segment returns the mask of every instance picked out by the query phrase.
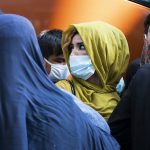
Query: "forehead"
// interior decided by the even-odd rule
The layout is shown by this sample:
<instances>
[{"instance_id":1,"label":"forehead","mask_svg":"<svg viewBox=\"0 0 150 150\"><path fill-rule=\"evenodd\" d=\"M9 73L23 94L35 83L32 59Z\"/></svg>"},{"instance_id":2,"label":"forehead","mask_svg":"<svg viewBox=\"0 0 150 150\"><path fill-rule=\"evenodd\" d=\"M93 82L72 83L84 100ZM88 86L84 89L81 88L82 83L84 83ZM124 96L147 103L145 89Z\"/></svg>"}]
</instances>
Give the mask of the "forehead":
<instances>
[{"instance_id":1,"label":"forehead","mask_svg":"<svg viewBox=\"0 0 150 150\"><path fill-rule=\"evenodd\" d=\"M65 62L65 58L64 58L63 54L57 56L55 55L50 55L48 59L51 63L56 63L57 62L58 63Z\"/></svg>"},{"instance_id":2,"label":"forehead","mask_svg":"<svg viewBox=\"0 0 150 150\"><path fill-rule=\"evenodd\" d=\"M79 43L83 42L79 34L77 34L73 36L71 44L72 42L72 44Z\"/></svg>"},{"instance_id":3,"label":"forehead","mask_svg":"<svg viewBox=\"0 0 150 150\"><path fill-rule=\"evenodd\" d=\"M52 54L54 55L50 55L49 58L50 59L60 58L64 58L63 54L58 55Z\"/></svg>"}]
</instances>

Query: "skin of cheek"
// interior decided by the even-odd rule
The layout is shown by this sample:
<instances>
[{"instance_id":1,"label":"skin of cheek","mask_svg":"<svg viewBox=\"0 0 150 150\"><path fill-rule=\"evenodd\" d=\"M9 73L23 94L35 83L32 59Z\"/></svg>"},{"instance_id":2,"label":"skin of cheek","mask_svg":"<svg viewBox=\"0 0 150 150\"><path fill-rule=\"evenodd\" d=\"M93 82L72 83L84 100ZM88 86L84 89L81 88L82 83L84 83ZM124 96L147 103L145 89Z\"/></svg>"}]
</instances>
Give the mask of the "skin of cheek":
<instances>
[{"instance_id":1,"label":"skin of cheek","mask_svg":"<svg viewBox=\"0 0 150 150\"><path fill-rule=\"evenodd\" d=\"M47 63L46 62L46 67L45 67L48 74L49 74L51 70L51 66Z\"/></svg>"},{"instance_id":2,"label":"skin of cheek","mask_svg":"<svg viewBox=\"0 0 150 150\"><path fill-rule=\"evenodd\" d=\"M51 65L49 64L44 60L44 66L47 73L49 74L51 70Z\"/></svg>"}]
</instances>

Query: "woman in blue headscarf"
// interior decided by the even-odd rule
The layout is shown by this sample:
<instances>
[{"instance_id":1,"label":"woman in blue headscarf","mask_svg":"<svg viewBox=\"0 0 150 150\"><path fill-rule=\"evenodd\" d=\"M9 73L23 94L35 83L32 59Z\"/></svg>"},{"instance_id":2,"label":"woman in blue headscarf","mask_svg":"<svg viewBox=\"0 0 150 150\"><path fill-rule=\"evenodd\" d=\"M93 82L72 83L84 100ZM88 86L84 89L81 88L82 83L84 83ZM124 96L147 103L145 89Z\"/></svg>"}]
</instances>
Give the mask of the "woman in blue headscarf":
<instances>
[{"instance_id":1,"label":"woman in blue headscarf","mask_svg":"<svg viewBox=\"0 0 150 150\"><path fill-rule=\"evenodd\" d=\"M56 87L50 80L46 73L43 66L42 57L38 44L34 29L30 22L25 18L20 16L7 14L2 14L0 17L0 86L0 149L3 150L99 150L104 149L115 150L119 149L119 145L106 129L105 127L101 127L100 123L93 123L99 116L99 121L105 124L104 120L101 119L100 114L95 120L90 113L95 111L87 107L72 96Z\"/></svg>"}]
</instances>

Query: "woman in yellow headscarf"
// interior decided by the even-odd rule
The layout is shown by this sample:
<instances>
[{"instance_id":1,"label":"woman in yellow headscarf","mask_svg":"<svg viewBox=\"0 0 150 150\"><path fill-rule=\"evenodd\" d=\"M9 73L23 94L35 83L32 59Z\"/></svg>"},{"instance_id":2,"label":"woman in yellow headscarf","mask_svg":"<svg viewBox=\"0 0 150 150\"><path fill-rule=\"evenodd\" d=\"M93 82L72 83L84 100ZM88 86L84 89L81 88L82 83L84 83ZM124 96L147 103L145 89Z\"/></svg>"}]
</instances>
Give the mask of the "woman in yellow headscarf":
<instances>
[{"instance_id":1,"label":"woman in yellow headscarf","mask_svg":"<svg viewBox=\"0 0 150 150\"><path fill-rule=\"evenodd\" d=\"M125 71L128 64L129 56L129 51L127 41L123 33L118 29L106 23L98 21L100 22L93 22L77 24L70 25L63 35L62 44L63 52L72 76L72 84L67 81L65 80L59 81L56 85L72 93L72 86L73 85L74 94L81 100L88 105L92 107L97 111L107 120L120 99L116 91L116 86L120 79L123 75Z\"/></svg>"}]
</instances>

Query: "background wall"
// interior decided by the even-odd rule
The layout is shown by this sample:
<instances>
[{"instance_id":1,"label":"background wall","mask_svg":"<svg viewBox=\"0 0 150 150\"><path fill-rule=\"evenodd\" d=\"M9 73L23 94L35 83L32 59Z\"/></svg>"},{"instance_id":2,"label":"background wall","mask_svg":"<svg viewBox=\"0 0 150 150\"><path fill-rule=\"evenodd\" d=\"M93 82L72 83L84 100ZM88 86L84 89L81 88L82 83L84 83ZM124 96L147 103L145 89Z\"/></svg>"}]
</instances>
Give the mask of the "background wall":
<instances>
[{"instance_id":1,"label":"background wall","mask_svg":"<svg viewBox=\"0 0 150 150\"><path fill-rule=\"evenodd\" d=\"M149 9L145 7L126 0L20 0L3 0L3 2L0 2L0 7L4 12L9 13L14 13L19 14L25 16L30 19L35 27L37 34L42 30L49 28L49 29L56 28L60 28L64 30L69 24L90 21L100 20L105 21L121 29L124 33L128 41L131 55L130 61L135 58L140 56L143 44L143 24L145 17L149 12Z\"/></svg>"},{"instance_id":2,"label":"background wall","mask_svg":"<svg viewBox=\"0 0 150 150\"><path fill-rule=\"evenodd\" d=\"M71 0L59 0L59 5L57 5L56 10L51 19L52 24L50 24L49 28L53 28L55 27L65 29L68 25L68 24L88 21L99 20L105 21L113 25L114 25L122 30L127 38L129 45L131 56L130 60L132 60L135 58L140 56L143 44L143 22L145 18L145 16L149 13L149 9L143 6L124 0L75 0L77 1Z\"/></svg>"},{"instance_id":3,"label":"background wall","mask_svg":"<svg viewBox=\"0 0 150 150\"><path fill-rule=\"evenodd\" d=\"M37 33L38 33L42 30L46 28L48 28L51 18L51 14L52 16L55 10L57 0L0 0L0 9L5 13L13 13L25 16L26 17L32 22L35 28Z\"/></svg>"}]
</instances>

